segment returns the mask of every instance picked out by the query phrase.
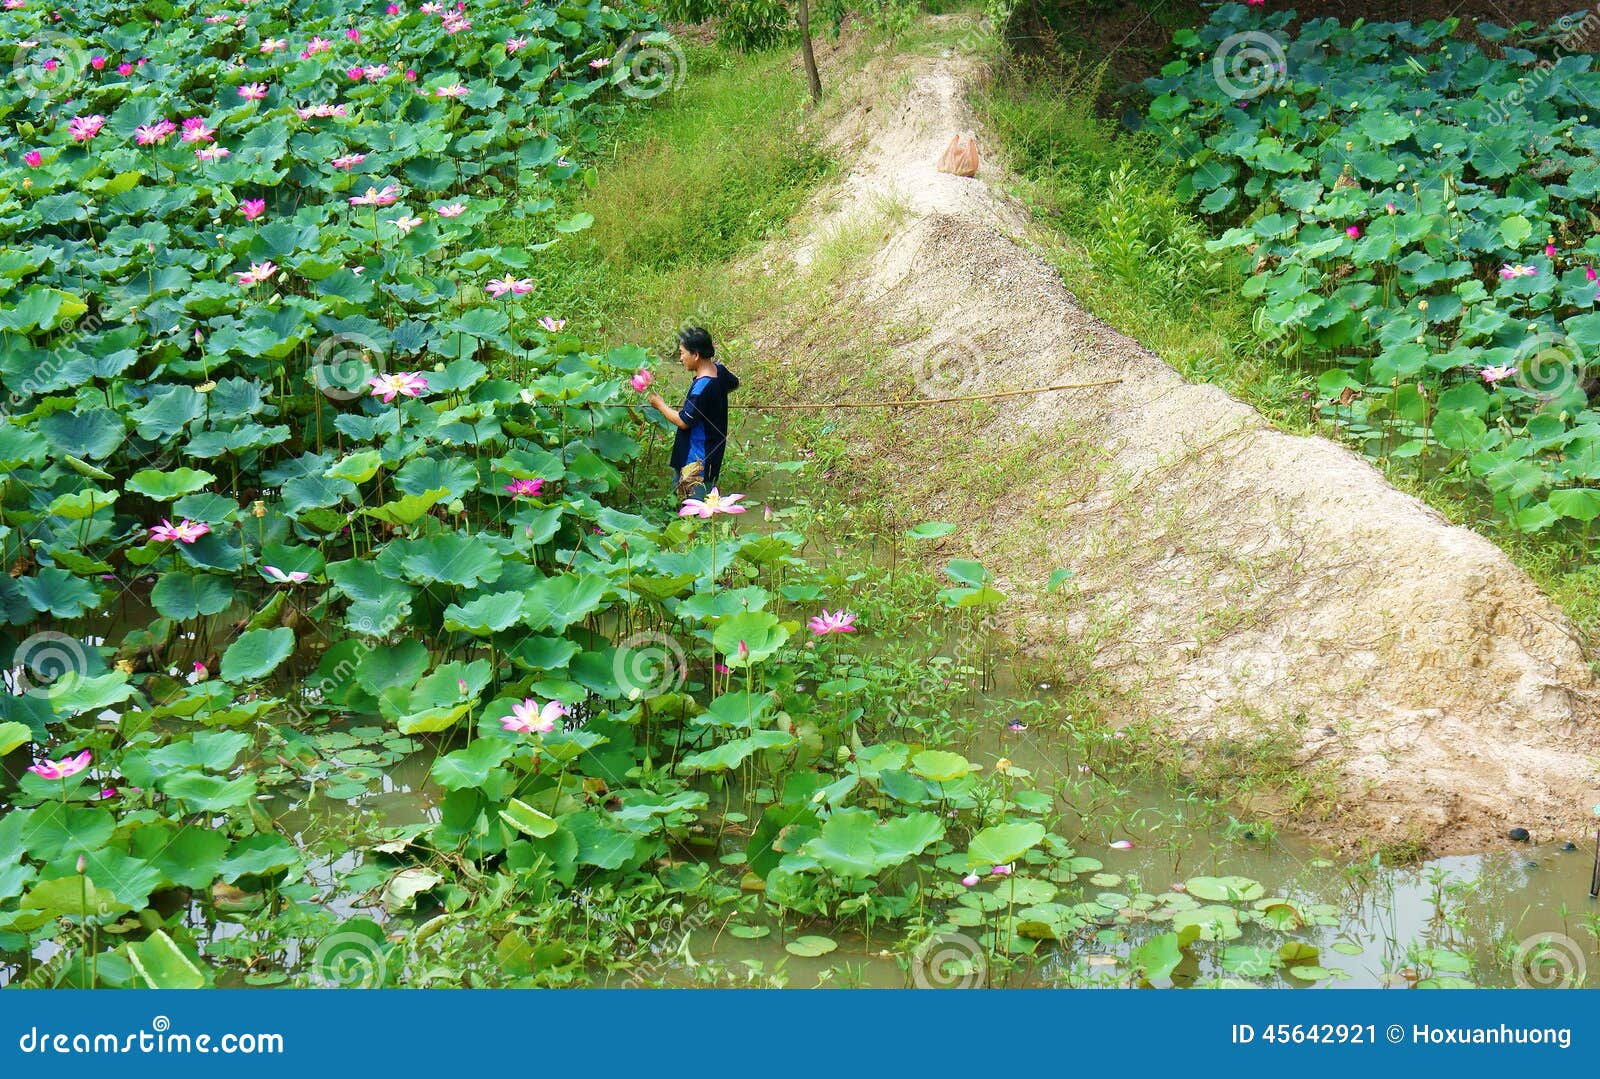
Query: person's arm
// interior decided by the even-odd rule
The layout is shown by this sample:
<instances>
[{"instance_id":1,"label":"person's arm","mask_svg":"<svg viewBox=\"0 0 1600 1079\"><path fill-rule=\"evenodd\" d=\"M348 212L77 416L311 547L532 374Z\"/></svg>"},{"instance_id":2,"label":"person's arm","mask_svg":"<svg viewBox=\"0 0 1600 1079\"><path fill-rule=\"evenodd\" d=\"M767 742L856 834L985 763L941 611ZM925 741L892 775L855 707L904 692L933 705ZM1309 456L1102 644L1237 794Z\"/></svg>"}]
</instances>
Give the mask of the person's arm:
<instances>
[{"instance_id":1,"label":"person's arm","mask_svg":"<svg viewBox=\"0 0 1600 1079\"><path fill-rule=\"evenodd\" d=\"M648 399L648 403L663 415L670 423L681 429L688 429L690 425L682 416L678 410L666 404L659 394L653 392Z\"/></svg>"}]
</instances>

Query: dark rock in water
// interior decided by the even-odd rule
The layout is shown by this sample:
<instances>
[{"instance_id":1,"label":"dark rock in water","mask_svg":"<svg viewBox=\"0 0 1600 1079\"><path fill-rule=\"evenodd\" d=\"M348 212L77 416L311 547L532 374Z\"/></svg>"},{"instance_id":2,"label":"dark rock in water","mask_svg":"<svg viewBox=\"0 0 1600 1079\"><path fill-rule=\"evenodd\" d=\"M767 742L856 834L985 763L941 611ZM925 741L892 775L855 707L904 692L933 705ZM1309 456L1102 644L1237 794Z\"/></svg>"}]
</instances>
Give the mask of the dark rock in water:
<instances>
[{"instance_id":1,"label":"dark rock in water","mask_svg":"<svg viewBox=\"0 0 1600 1079\"><path fill-rule=\"evenodd\" d=\"M1570 841L1568 841L1563 843L1560 849L1564 852L1570 852L1577 851L1578 849L1577 845Z\"/></svg>"},{"instance_id":2,"label":"dark rock in water","mask_svg":"<svg viewBox=\"0 0 1600 1079\"><path fill-rule=\"evenodd\" d=\"M1540 867L1536 861L1528 860L1524 864L1524 869L1539 869Z\"/></svg>"},{"instance_id":3,"label":"dark rock in water","mask_svg":"<svg viewBox=\"0 0 1600 1079\"><path fill-rule=\"evenodd\" d=\"M1530 834L1527 829L1521 827L1511 828L1508 834L1508 838L1514 841L1521 842L1527 842L1530 838Z\"/></svg>"},{"instance_id":4,"label":"dark rock in water","mask_svg":"<svg viewBox=\"0 0 1600 1079\"><path fill-rule=\"evenodd\" d=\"M1256 838L1254 832L1246 830L1243 834L1243 838L1246 840L1252 840Z\"/></svg>"}]
</instances>

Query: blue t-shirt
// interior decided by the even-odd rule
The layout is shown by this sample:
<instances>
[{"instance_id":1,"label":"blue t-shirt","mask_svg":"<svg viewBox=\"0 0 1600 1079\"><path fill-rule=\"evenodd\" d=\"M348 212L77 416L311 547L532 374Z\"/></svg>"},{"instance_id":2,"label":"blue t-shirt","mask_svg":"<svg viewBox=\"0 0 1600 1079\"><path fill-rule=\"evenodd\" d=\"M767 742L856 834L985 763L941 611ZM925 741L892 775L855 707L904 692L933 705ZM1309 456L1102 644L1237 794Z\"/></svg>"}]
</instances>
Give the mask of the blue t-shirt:
<instances>
[{"instance_id":1,"label":"blue t-shirt","mask_svg":"<svg viewBox=\"0 0 1600 1079\"><path fill-rule=\"evenodd\" d=\"M676 477L686 465L695 462L703 463L705 483L709 486L716 484L726 445L728 420L728 395L741 384L735 375L718 362L716 376L698 376L691 385L679 412L686 426L676 431L670 463Z\"/></svg>"}]
</instances>

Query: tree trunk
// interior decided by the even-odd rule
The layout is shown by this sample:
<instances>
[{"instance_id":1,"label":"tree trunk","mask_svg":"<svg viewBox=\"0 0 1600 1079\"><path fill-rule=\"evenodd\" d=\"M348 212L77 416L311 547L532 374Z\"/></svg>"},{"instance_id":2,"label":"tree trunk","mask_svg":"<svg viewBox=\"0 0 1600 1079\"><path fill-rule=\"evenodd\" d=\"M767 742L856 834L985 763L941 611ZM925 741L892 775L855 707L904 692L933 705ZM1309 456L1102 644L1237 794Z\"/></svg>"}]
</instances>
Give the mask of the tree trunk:
<instances>
[{"instance_id":1,"label":"tree trunk","mask_svg":"<svg viewBox=\"0 0 1600 1079\"><path fill-rule=\"evenodd\" d=\"M813 48L809 25L809 0L799 0L798 17L803 60L807 75L811 94L814 104L819 104L822 96L822 88Z\"/></svg>"}]
</instances>

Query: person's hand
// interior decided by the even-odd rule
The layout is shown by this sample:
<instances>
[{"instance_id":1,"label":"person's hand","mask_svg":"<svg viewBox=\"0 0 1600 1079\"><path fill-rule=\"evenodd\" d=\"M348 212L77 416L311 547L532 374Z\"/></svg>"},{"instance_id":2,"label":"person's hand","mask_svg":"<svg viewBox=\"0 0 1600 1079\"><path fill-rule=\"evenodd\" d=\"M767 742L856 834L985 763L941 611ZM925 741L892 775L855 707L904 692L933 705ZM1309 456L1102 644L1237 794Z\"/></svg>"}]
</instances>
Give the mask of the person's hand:
<instances>
[{"instance_id":1,"label":"person's hand","mask_svg":"<svg viewBox=\"0 0 1600 1079\"><path fill-rule=\"evenodd\" d=\"M666 403L658 393L650 393L647 399L649 404L658 411L663 411Z\"/></svg>"}]
</instances>

